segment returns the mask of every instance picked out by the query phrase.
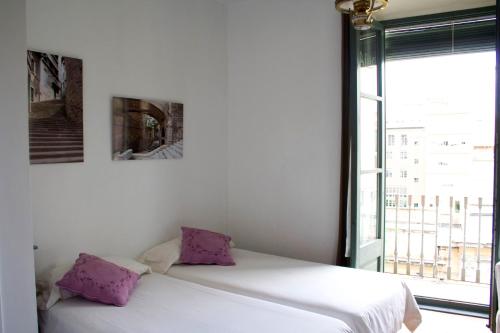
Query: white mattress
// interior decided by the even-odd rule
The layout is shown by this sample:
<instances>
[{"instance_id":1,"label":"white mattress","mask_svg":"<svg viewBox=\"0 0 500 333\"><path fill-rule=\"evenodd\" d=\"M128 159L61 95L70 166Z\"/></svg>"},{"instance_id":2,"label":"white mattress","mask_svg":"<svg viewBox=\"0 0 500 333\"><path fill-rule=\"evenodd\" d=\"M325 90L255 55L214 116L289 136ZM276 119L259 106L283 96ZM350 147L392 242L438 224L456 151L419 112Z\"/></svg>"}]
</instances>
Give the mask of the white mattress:
<instances>
[{"instance_id":1,"label":"white mattress","mask_svg":"<svg viewBox=\"0 0 500 333\"><path fill-rule=\"evenodd\" d=\"M237 295L157 274L142 276L126 307L109 306L91 302L77 297L59 302L49 310L41 312L40 321L42 332L49 333L172 333L230 332L247 333L264 332L315 332L354 333L345 323L332 318L264 301Z\"/></svg>"},{"instance_id":2,"label":"white mattress","mask_svg":"<svg viewBox=\"0 0 500 333\"><path fill-rule=\"evenodd\" d=\"M238 249L232 249L232 254L237 266L201 266L173 265L166 274L177 278L194 282L207 286L302 309L340 319L352 328L357 333L396 333L404 324L413 332L421 322L421 315L415 300L405 283L391 276L383 274L309 262L264 254Z\"/></svg>"}]
</instances>

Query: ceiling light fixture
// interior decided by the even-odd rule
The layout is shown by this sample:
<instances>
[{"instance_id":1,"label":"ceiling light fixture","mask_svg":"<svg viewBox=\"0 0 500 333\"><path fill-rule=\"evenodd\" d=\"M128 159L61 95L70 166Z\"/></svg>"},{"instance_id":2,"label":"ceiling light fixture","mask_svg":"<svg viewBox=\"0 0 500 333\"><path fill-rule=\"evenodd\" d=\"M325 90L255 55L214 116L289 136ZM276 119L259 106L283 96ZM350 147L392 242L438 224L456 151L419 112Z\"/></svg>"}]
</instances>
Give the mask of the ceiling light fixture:
<instances>
[{"instance_id":1,"label":"ceiling light fixture","mask_svg":"<svg viewBox=\"0 0 500 333\"><path fill-rule=\"evenodd\" d=\"M373 13L380 10L384 9L388 4L389 0L336 0L335 5L337 10L343 13L351 15L352 24L356 30L367 30L371 28L373 21Z\"/></svg>"}]
</instances>

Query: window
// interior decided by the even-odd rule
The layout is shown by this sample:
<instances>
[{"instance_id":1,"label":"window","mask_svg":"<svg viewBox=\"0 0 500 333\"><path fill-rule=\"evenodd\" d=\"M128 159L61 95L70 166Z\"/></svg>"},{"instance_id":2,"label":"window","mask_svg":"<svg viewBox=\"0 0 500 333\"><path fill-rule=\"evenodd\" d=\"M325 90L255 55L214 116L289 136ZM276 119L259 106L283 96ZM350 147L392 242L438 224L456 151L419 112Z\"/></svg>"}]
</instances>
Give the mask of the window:
<instances>
[{"instance_id":1,"label":"window","mask_svg":"<svg viewBox=\"0 0 500 333\"><path fill-rule=\"evenodd\" d=\"M393 135L388 135L388 142L387 142L389 146L393 146L395 143L395 136Z\"/></svg>"},{"instance_id":2,"label":"window","mask_svg":"<svg viewBox=\"0 0 500 333\"><path fill-rule=\"evenodd\" d=\"M435 213L439 213L437 228L457 229L462 221L455 220L450 227L442 217L449 209L446 196L452 195L459 201L461 196L469 194L441 188L444 181L464 187L470 183L464 174L470 170L475 177L478 169L466 168L459 162L462 155L473 158L481 156L479 148L472 152L477 140L473 140L466 146L460 146L461 142L473 137L471 119L479 119L478 105L480 98L465 99L473 94L466 82L473 82L479 96L495 94L486 87L494 87L494 63L480 60L487 56L475 56L487 49L475 44L468 48L463 44L473 44L470 40L477 40L477 44L488 44L488 53L494 54L495 18L481 11L448 16L444 14L430 18L402 20L387 22L374 28L369 34L358 33L349 40L349 70L344 71L345 82L353 82L352 88L343 96L353 102L350 108L344 108L344 116L354 112L352 119L361 121L352 123L345 130L352 130L352 155L344 154L344 176L354 179L350 190L341 194L351 197L354 224L351 247L356 255L362 254L354 263L374 262L372 269L379 269L389 273L395 263L395 274L404 273L405 267L394 262L393 250L418 247L422 237L429 238L424 255L431 264L433 253L447 247L447 242L440 248L433 242ZM365 251L356 251L369 240L381 238L378 248L387 250L387 256L379 255L378 250L366 247ZM466 26L470 15L477 15L478 30L470 31ZM435 195L440 195L441 207L428 212L424 211L435 199ZM461 260L454 260L453 277L460 279ZM484 108L484 114L493 114L494 101L490 98ZM471 264L473 269L467 269L467 279L474 280L476 267ZM424 225L426 234L414 236L418 225ZM488 279L488 265L482 265L486 273L481 275L482 283ZM370 161L371 169L360 167L362 159ZM383 199L390 209L384 218ZM380 82L387 84L387 95L383 94ZM420 195L427 194L425 207L420 200ZM437 167L439 161L447 162L450 166ZM488 74L481 78L483 62ZM447 279L446 273L439 269L439 277ZM489 121L489 134L493 133L493 121ZM380 188L388 185L384 198L379 197L385 192ZM400 193L398 189L405 187L408 194ZM462 215L455 213L453 219L462 219ZM368 149L364 148L369 141L365 137L372 138ZM435 278L427 269L423 267L429 277ZM387 71L387 81L381 76ZM442 144L445 140L449 141L448 147ZM397 211L395 207L410 208ZM462 177L457 182L452 176ZM455 164L460 172L454 171ZM427 188L429 181L433 188ZM376 113L379 117L369 116ZM469 76L477 80L468 80Z\"/></svg>"},{"instance_id":3,"label":"window","mask_svg":"<svg viewBox=\"0 0 500 333\"><path fill-rule=\"evenodd\" d=\"M393 178L387 178L387 183L394 187L406 185L409 194L405 203L402 194L394 194L391 198L391 207L386 214L386 235L387 253L385 270L390 273L405 274L405 267L394 262L393 251L408 247L419 250L420 241L425 237L424 254L431 262L434 249L438 252L447 247L447 239L464 220L464 201L462 196L477 191L485 179L491 179L492 174L484 175L477 173L487 172L484 160L480 155L479 142L488 142L493 139L494 125L495 18L492 14L481 14L471 19L465 18L465 12L460 12L460 19L453 14L445 20L435 15L427 22L421 22L413 18L396 24L384 22L386 27L385 59L387 97L386 104L386 124L390 134L395 134L397 143L391 149L395 155L392 160L386 160L386 168L393 170ZM471 234L456 236L459 241L477 234L477 218L466 216L467 230ZM453 261L456 267L449 266L450 274L461 278L461 260ZM470 263L464 271L464 279L474 280L475 266ZM490 271L488 262L479 269L482 281L488 281ZM457 225L451 227L442 214L450 214L450 205L453 212L452 217ZM433 226L437 212L438 244L432 243L435 232ZM422 290L419 296L436 298L437 293ZM491 237L483 241L479 240L477 248L490 246ZM393 205L400 207L406 203L411 212L399 210L397 215ZM489 149L488 164L493 165L492 144ZM478 109L470 106L485 102L480 115ZM408 221L411 226L404 231L410 240L400 234ZM413 235L423 225L425 229L423 235ZM467 89L467 82L474 82L474 92ZM444 246L439 246L441 236L445 236ZM451 195L458 202L448 203ZM434 207L430 212L425 211L432 203ZM443 278L447 280L446 263ZM440 237L441 227L447 229ZM483 298L487 304L488 298L485 292ZM425 200L420 199L424 192L427 196ZM480 249L481 254L491 251ZM434 270L438 274L443 274L442 270ZM451 294L446 297L452 299L455 295ZM488 131L489 139L483 136ZM487 126L480 128L479 122ZM479 121L473 126L473 119ZM491 197L491 192L483 191ZM471 164L479 166L470 168ZM436 209L436 201L440 207Z\"/></svg>"}]
</instances>

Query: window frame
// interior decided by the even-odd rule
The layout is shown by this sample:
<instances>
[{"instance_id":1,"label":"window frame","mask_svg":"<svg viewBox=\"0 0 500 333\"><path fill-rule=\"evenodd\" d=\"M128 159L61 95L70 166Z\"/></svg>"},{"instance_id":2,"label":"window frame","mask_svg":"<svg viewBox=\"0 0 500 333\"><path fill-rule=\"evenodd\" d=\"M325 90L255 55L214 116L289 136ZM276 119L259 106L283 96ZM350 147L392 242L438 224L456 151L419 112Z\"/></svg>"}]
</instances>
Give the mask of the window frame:
<instances>
[{"instance_id":1,"label":"window frame","mask_svg":"<svg viewBox=\"0 0 500 333\"><path fill-rule=\"evenodd\" d=\"M386 30L389 29L421 24L429 24L452 20L457 20L487 16L496 16L497 21L496 30L497 84L496 89L495 136L495 143L500 142L500 83L500 51L500 24L497 23L500 16L500 10L499 5L479 8L435 14L398 19L388 20L380 22ZM495 332L496 324L496 315L498 308L494 270L492 269L491 277L490 300L489 306L430 298L426 297L416 297L418 303L425 308L439 308L443 311L453 313L468 313L481 316L485 316L489 313L490 321L490 328ZM494 208L493 238L492 267L500 260L500 205L496 204ZM495 144L495 159L494 202L497 203L499 198L497 189L500 185L500 144Z\"/></svg>"}]
</instances>

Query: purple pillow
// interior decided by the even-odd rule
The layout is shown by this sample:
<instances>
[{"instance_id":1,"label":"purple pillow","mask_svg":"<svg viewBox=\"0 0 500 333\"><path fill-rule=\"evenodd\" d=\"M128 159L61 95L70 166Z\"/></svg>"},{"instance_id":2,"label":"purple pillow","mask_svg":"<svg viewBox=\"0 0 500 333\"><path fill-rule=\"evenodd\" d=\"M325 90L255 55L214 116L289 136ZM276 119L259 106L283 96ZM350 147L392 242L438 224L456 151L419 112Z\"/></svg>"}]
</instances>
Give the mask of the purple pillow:
<instances>
[{"instance_id":1,"label":"purple pillow","mask_svg":"<svg viewBox=\"0 0 500 333\"><path fill-rule=\"evenodd\" d=\"M235 265L234 261L230 254L230 245L231 237L218 233L194 228L182 227L182 240L180 262L186 264L214 264L226 266Z\"/></svg>"},{"instance_id":2,"label":"purple pillow","mask_svg":"<svg viewBox=\"0 0 500 333\"><path fill-rule=\"evenodd\" d=\"M139 278L138 274L127 269L106 261L98 257L82 253L76 261L72 269L65 274L62 279L56 282L56 285L64 290L68 291L92 301L119 306L123 306L127 304L129 297Z\"/></svg>"}]
</instances>

